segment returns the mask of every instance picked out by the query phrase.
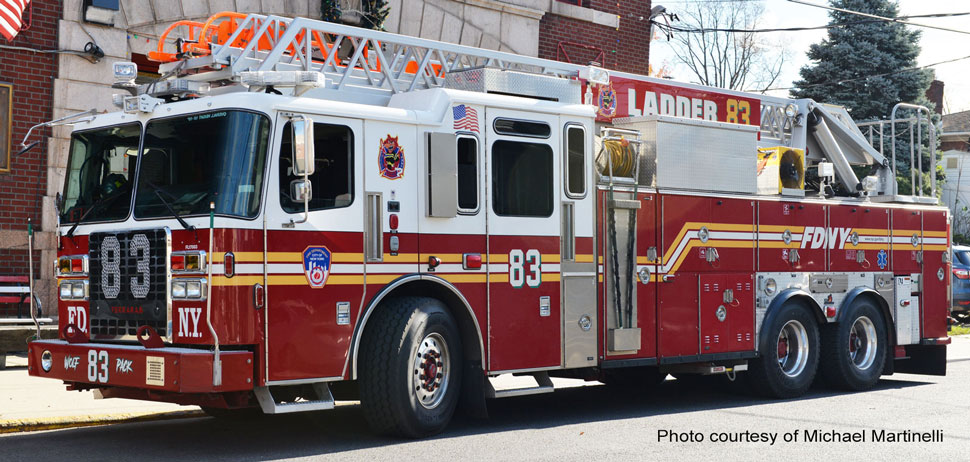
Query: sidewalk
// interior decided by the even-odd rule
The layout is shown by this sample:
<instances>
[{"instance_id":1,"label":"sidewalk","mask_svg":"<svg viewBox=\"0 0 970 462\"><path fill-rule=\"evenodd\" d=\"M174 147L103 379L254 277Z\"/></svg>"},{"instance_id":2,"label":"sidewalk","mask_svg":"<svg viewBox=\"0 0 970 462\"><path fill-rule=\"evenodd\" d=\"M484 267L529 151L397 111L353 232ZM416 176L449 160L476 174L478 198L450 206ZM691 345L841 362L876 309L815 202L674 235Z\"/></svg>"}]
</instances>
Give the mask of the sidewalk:
<instances>
[{"instance_id":1,"label":"sidewalk","mask_svg":"<svg viewBox=\"0 0 970 462\"><path fill-rule=\"evenodd\" d=\"M5 370L0 370L0 433L31 431L106 424L116 422L204 416L198 406L184 406L173 404L113 398L109 399L96 399L92 391L68 391L61 381L29 376L27 372L27 360L25 355L8 355Z\"/></svg>"}]
</instances>

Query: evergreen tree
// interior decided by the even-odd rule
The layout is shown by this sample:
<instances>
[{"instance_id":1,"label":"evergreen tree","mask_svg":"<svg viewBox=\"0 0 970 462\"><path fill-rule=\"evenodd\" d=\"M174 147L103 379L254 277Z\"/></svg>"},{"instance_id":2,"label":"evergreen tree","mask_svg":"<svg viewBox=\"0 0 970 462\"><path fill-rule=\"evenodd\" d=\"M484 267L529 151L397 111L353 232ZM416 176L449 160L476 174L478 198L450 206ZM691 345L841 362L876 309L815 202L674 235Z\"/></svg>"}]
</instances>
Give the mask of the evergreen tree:
<instances>
[{"instance_id":1,"label":"evergreen tree","mask_svg":"<svg viewBox=\"0 0 970 462\"><path fill-rule=\"evenodd\" d=\"M827 38L811 46L807 55L813 62L800 70L801 79L793 84L798 88L792 91L792 96L846 106L856 121L887 118L893 106L899 102L931 104L924 96L933 78L933 70L927 69L899 72L903 69L916 67L920 48L918 43L921 33L900 23L875 20L847 13L832 11L830 24L852 23L848 25L829 29ZM896 17L898 13L897 2L890 0L830 0L831 6L885 17Z\"/></svg>"},{"instance_id":2,"label":"evergreen tree","mask_svg":"<svg viewBox=\"0 0 970 462\"><path fill-rule=\"evenodd\" d=\"M794 82L795 89L791 93L794 98L810 98L816 101L845 106L857 122L889 118L894 105L901 102L923 105L933 110L935 106L924 95L935 75L931 69L900 70L915 68L921 50L919 45L920 31L912 30L902 23L884 21L837 11L830 11L830 24L844 24L829 29L826 38L810 47L808 57L813 61L800 70L801 80ZM894 0L829 0L830 5L837 8L893 18L898 16L898 3ZM906 124L898 124L896 145L899 189L900 194L910 194L910 186L908 129ZM923 149L923 172L930 172L932 149ZM889 126L886 124L884 152L889 155ZM913 112L899 110L896 118L913 117ZM924 147L929 142L924 125ZM929 181L927 175L923 185L929 190Z\"/></svg>"}]
</instances>

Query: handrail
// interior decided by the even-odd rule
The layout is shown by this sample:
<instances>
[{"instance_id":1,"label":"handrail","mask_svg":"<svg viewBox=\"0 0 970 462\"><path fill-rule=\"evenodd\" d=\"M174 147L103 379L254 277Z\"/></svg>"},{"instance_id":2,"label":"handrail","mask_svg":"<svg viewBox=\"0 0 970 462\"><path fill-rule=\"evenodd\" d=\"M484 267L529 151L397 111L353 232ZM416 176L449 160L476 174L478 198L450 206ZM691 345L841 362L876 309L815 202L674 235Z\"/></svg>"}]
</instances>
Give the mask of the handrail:
<instances>
[{"instance_id":1,"label":"handrail","mask_svg":"<svg viewBox=\"0 0 970 462\"><path fill-rule=\"evenodd\" d=\"M897 176L897 167L895 146L896 142L896 125L899 121L896 117L897 110L901 108L912 109L916 111L916 129L919 135L916 140L918 146L918 170L914 170L914 162L917 162L914 158L914 143L913 130L910 128L910 166L911 186L915 193L916 187L916 175L919 179L918 197L923 197L922 157L921 124L922 120L921 113L925 112L927 124L929 128L931 156L932 168L931 196L936 198L936 157L935 153L936 147L936 129L933 125L930 110L924 106L901 102L896 104L892 109L890 118L891 130L891 150L893 161L893 176ZM898 180L894 186L894 195L898 195Z\"/></svg>"}]
</instances>

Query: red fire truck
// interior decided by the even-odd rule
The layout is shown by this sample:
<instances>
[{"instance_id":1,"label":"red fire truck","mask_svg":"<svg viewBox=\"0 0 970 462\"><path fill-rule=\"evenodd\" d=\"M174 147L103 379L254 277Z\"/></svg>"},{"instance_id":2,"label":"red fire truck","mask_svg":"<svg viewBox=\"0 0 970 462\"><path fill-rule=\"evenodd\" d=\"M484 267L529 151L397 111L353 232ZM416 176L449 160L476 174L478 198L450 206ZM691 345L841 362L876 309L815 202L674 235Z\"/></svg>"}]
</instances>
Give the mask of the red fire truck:
<instances>
[{"instance_id":1,"label":"red fire truck","mask_svg":"<svg viewBox=\"0 0 970 462\"><path fill-rule=\"evenodd\" d=\"M120 110L75 123L59 212L58 303L60 339L30 343L29 374L63 380L71 390L94 390L104 396L194 404L215 415L253 407L269 413L330 409L336 399L357 399L375 431L417 437L442 431L457 408L483 416L486 399L554 391L551 377L573 377L646 387L669 374L725 373L755 391L778 398L799 397L817 379L846 390L865 390L892 372L945 374L949 294L949 215L932 194L899 195L893 158L870 146L844 109L815 102L747 94L302 19L221 13L204 23L180 21L167 31L156 54L163 78L136 86L134 65L115 65ZM536 386L512 389L494 388L491 379L503 373L532 376Z\"/></svg>"}]
</instances>

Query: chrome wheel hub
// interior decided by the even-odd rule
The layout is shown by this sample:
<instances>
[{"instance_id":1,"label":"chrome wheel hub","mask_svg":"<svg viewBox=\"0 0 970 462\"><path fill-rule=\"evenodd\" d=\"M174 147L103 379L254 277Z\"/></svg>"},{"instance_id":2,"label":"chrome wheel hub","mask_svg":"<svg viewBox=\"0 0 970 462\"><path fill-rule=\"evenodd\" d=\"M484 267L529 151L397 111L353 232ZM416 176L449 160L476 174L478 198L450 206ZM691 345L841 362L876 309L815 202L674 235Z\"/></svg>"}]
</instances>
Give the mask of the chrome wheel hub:
<instances>
[{"instance_id":1,"label":"chrome wheel hub","mask_svg":"<svg viewBox=\"0 0 970 462\"><path fill-rule=\"evenodd\" d=\"M443 338L438 333L432 333L425 337L418 346L413 363L411 385L420 404L427 409L433 409L441 403L449 384L450 376L450 368L448 347Z\"/></svg>"},{"instance_id":2,"label":"chrome wheel hub","mask_svg":"<svg viewBox=\"0 0 970 462\"><path fill-rule=\"evenodd\" d=\"M853 322L849 335L848 355L855 367L861 370L865 370L872 366L875 361L878 346L875 328L873 323L867 316L861 316Z\"/></svg>"},{"instance_id":3,"label":"chrome wheel hub","mask_svg":"<svg viewBox=\"0 0 970 462\"><path fill-rule=\"evenodd\" d=\"M779 333L777 344L778 365L783 373L790 377L797 377L803 372L808 362L809 350L808 337L807 330L799 321L791 320L784 325Z\"/></svg>"}]
</instances>

